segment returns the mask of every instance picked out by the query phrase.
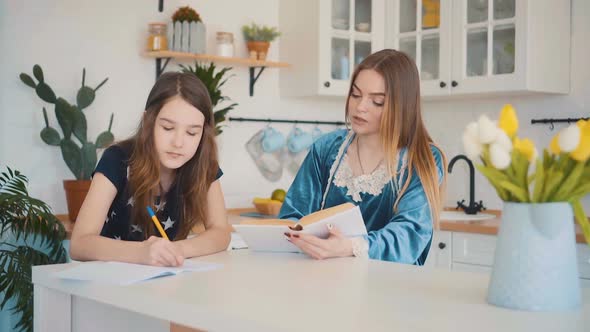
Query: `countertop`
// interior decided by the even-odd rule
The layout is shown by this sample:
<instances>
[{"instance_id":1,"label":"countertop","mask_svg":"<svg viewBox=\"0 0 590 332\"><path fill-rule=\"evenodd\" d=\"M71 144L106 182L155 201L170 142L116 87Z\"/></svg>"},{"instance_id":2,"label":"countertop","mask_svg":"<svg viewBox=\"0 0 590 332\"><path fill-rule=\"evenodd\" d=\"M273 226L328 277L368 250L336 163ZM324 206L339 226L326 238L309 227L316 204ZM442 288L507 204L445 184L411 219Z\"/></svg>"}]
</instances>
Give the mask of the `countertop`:
<instances>
[{"instance_id":1,"label":"countertop","mask_svg":"<svg viewBox=\"0 0 590 332\"><path fill-rule=\"evenodd\" d=\"M440 231L447 231L493 235L497 235L501 219L501 210L485 210L485 213L494 214L496 218L484 220L461 220L446 220L440 222ZM253 208L234 208L228 209L228 222L231 224L238 224L245 219L249 219L249 217L240 216L241 213L253 212L257 211ZM56 215L63 224L66 229L68 240L71 236L71 233L73 229L73 222L69 221L68 215ZM585 243L585 241L580 227L576 223L575 227L576 231L576 243ZM445 210L452 211L456 209L450 208L445 208Z\"/></svg>"},{"instance_id":2,"label":"countertop","mask_svg":"<svg viewBox=\"0 0 590 332\"><path fill-rule=\"evenodd\" d=\"M222 268L206 272L184 273L176 276L160 278L127 286L119 286L61 280L52 277L52 273L74 265L70 264L37 266L33 267L32 280L35 287L35 319L44 324L44 331L56 331L63 325L73 330L94 331L109 326L108 331L125 331L142 323L154 328L141 331L168 331L168 321L203 330L220 331L390 331L540 331L588 331L590 327L590 288L582 288L583 305L579 310L563 312L531 312L506 309L486 304L486 295L490 275L430 268L429 273L424 273L424 267L373 260L360 260L351 257L321 261L309 259L304 255L280 253L258 253L247 250L234 250L190 260L223 264ZM71 304L60 306L66 299ZM105 320L104 316L119 318Z\"/></svg>"}]
</instances>

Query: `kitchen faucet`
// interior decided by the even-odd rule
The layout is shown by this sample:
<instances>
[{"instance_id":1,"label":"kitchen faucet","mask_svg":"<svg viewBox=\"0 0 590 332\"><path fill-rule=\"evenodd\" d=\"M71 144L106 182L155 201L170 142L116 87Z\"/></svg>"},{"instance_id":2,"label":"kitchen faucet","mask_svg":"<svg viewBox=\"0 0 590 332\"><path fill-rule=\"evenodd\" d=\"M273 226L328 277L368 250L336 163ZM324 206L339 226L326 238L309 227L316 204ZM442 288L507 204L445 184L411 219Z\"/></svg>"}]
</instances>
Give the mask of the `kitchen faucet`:
<instances>
[{"instance_id":1,"label":"kitchen faucet","mask_svg":"<svg viewBox=\"0 0 590 332\"><path fill-rule=\"evenodd\" d=\"M474 179L474 168L473 164L470 159L464 155L460 154L451 159L448 168L448 172L451 173L453 166L457 160L465 160L469 167L470 177L470 182L469 205L467 206L464 204L465 200L457 201L457 209L462 208L466 214L473 215L485 208L482 201L475 202L474 197L475 188Z\"/></svg>"}]
</instances>

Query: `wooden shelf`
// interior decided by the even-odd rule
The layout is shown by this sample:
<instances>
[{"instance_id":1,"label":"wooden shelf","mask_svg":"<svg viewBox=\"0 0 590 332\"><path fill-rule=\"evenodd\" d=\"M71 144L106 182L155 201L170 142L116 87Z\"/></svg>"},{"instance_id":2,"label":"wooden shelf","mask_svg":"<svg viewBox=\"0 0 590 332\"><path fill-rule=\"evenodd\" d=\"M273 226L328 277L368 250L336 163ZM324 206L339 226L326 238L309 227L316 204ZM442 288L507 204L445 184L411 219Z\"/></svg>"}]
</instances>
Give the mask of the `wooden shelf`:
<instances>
[{"instance_id":1,"label":"wooden shelf","mask_svg":"<svg viewBox=\"0 0 590 332\"><path fill-rule=\"evenodd\" d=\"M249 67L250 77L249 91L251 96L253 96L254 86L256 81L265 68L286 68L291 66L290 64L282 62L278 62L255 60L247 58L228 57L206 54L197 54L173 51L152 51L143 53L144 57L153 58L156 60L156 78L159 77L167 65L170 59L177 59L205 61ZM257 74L255 72L255 68L260 68ZM162 59L166 60L162 65Z\"/></svg>"},{"instance_id":2,"label":"wooden shelf","mask_svg":"<svg viewBox=\"0 0 590 332\"><path fill-rule=\"evenodd\" d=\"M206 54L198 54L170 51L155 51L151 52L145 52L144 56L152 58L164 58L185 59L189 59L201 61L209 61L219 63L224 63L237 65L251 67L270 67L277 68L281 67L283 68L290 67L290 64L282 62L263 61L259 60L253 60L248 58L228 57Z\"/></svg>"}]
</instances>

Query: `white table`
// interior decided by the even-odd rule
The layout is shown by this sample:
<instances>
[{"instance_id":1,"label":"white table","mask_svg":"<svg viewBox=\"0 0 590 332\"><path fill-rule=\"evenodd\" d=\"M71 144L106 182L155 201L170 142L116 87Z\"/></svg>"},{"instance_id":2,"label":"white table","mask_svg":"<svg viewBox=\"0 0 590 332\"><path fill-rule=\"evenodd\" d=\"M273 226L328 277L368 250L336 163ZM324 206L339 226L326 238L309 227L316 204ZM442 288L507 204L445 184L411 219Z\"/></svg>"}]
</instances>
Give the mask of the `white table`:
<instances>
[{"instance_id":1,"label":"white table","mask_svg":"<svg viewBox=\"0 0 590 332\"><path fill-rule=\"evenodd\" d=\"M61 280L50 277L50 273L68 267L69 264L33 267L33 280L35 291L35 331L168 331L170 321L184 325L214 331L490 331L590 331L590 289L583 289L584 306L581 310L558 313L542 313L508 310L488 305L485 301L488 279L488 275L423 268L407 265L351 258L316 261L299 254L254 253L247 250L237 250L200 258L198 260L222 263L225 267L215 271L191 273L157 279L128 286L112 286L86 282Z\"/></svg>"}]
</instances>

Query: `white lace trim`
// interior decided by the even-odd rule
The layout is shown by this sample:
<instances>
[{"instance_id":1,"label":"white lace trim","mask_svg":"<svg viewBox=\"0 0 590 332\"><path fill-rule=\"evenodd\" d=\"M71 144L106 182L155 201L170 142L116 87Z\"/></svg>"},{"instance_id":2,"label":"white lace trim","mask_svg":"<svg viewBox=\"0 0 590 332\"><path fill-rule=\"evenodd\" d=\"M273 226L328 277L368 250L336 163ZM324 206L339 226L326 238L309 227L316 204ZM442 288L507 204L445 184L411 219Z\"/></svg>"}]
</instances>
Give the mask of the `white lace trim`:
<instances>
[{"instance_id":1,"label":"white lace trim","mask_svg":"<svg viewBox=\"0 0 590 332\"><path fill-rule=\"evenodd\" d=\"M339 166L341 162L341 158L344 153L346 148L351 140L353 136L354 132L350 130L339 148L337 155L335 160L331 166L328 181L324 193L320 209L324 208L328 192L332 182L332 179Z\"/></svg>"},{"instance_id":2,"label":"white lace trim","mask_svg":"<svg viewBox=\"0 0 590 332\"><path fill-rule=\"evenodd\" d=\"M340 166L337 171L334 178L334 184L339 187L346 188L347 190L347 195L352 197L355 202L361 202L362 200L360 194L363 193L367 193L374 196L377 196L381 194L384 186L389 183L390 177L384 164L381 164L372 174L363 174L355 177L348 161L348 154L345 154Z\"/></svg>"}]
</instances>

